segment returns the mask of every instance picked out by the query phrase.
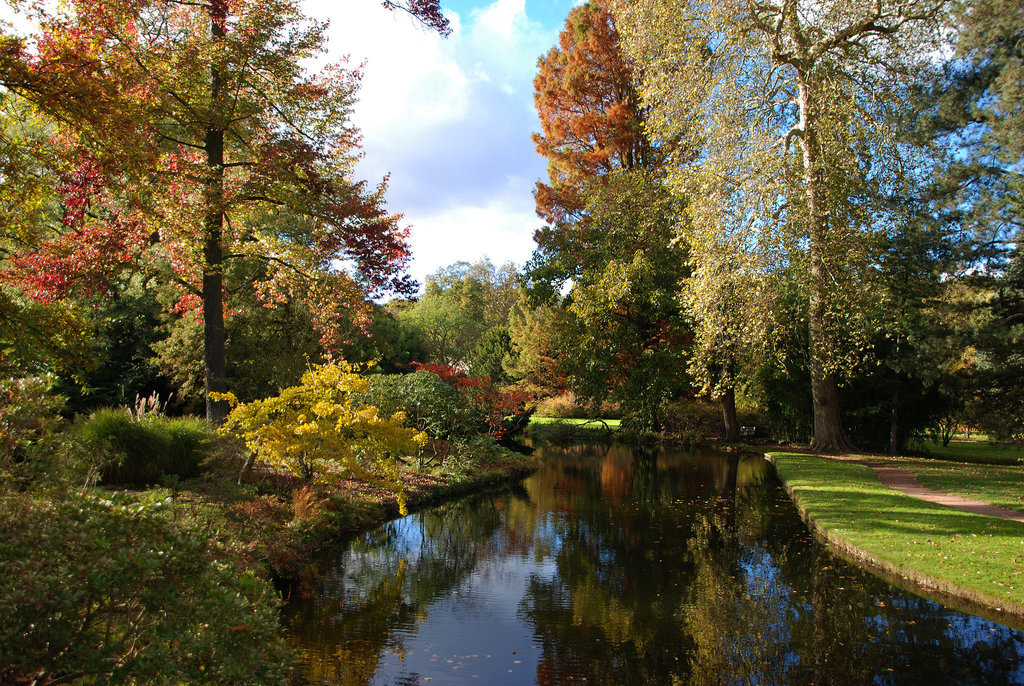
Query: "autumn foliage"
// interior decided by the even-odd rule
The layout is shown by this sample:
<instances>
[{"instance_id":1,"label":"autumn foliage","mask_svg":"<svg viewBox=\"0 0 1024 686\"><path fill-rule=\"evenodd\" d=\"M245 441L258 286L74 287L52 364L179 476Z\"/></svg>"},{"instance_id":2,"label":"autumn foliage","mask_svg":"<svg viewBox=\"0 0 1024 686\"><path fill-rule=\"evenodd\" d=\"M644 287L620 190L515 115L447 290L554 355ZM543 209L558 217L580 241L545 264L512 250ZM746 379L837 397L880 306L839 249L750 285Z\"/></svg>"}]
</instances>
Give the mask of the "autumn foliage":
<instances>
[{"instance_id":1,"label":"autumn foliage","mask_svg":"<svg viewBox=\"0 0 1024 686\"><path fill-rule=\"evenodd\" d=\"M498 439L504 438L511 428L516 427L530 415L531 411L527 409L527 403L533 399L533 395L520 389L504 390L496 388L489 378L471 378L464 372L449 365L435 364L425 364L416 362L412 365L415 369L431 372L456 389L462 398L476 414L480 415L488 433Z\"/></svg>"},{"instance_id":2,"label":"autumn foliage","mask_svg":"<svg viewBox=\"0 0 1024 686\"><path fill-rule=\"evenodd\" d=\"M225 272L239 259L263 265L252 287L266 308L294 300L307 305L326 354L336 353L345 336L343 327L368 323L369 299L386 293L411 294L416 286L404 272L409 260L408 229L385 205L385 182L373 186L353 178L360 137L348 120L362 73L342 62L310 74L303 65L325 53L325 25L307 19L290 0L196 3L173 0L73 0L55 9L31 9L42 29L31 47L5 40L0 80L50 120L57 133L51 141L71 163L55 171L60 215L49 236L21 248L2 273L4 282L45 303L73 296L111 299L127 275L141 273L178 288L177 314L193 311L203 318L207 392L226 391L224 318L231 316L230 293L225 292ZM390 9L401 9L445 35L450 30L436 0L383 3ZM226 408L207 404L210 419L221 419Z\"/></svg>"},{"instance_id":3,"label":"autumn foliage","mask_svg":"<svg viewBox=\"0 0 1024 686\"><path fill-rule=\"evenodd\" d=\"M537 182L535 197L538 215L553 225L578 216L585 207L584 193L587 182L616 170L645 166L651 156L651 147L642 130L634 70L619 50L619 36L605 0L595 0L571 10L557 45L539 60L538 73L534 81L536 107L542 126L542 133L533 136L537 151L548 160L549 184Z\"/></svg>"}]
</instances>

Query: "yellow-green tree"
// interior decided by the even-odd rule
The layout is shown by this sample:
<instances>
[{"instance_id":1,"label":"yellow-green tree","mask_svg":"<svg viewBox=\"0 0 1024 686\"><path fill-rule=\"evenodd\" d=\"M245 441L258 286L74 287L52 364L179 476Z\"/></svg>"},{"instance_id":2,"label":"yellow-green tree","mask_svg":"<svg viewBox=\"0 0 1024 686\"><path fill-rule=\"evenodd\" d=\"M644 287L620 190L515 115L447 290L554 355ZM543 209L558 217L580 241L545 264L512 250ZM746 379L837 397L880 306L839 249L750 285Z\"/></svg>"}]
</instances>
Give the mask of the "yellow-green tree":
<instances>
[{"instance_id":1,"label":"yellow-green tree","mask_svg":"<svg viewBox=\"0 0 1024 686\"><path fill-rule=\"evenodd\" d=\"M614 12L629 57L643 69L642 94L646 101L648 130L676 145L669 181L687 198L692 218L689 244L697 275L726 248L752 274L791 268L806 289L814 418L814 449L841 450L851 447L842 425L838 402L838 378L849 359L851 332L849 313L856 313L866 242L876 227L869 192L887 183L886 174L899 173L894 132L885 113L898 106L907 83L936 52L946 0L879 1L727 0L713 3L690 0L618 0Z\"/></svg>"}]
</instances>

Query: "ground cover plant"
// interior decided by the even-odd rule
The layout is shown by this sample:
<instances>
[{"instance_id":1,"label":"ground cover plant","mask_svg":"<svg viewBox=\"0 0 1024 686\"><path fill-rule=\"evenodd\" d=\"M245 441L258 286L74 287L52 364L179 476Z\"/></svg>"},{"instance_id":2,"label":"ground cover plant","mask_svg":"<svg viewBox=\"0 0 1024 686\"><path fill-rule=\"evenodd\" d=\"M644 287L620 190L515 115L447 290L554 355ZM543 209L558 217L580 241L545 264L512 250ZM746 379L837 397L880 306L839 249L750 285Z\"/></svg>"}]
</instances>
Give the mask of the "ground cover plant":
<instances>
[{"instance_id":1,"label":"ground cover plant","mask_svg":"<svg viewBox=\"0 0 1024 686\"><path fill-rule=\"evenodd\" d=\"M869 467L813 455L779 452L771 454L780 475L805 517L835 546L882 569L933 589L1024 616L1024 567L1021 563L1021 551L1024 544L1024 524L973 514L926 502L883 486Z\"/></svg>"},{"instance_id":2,"label":"ground cover plant","mask_svg":"<svg viewBox=\"0 0 1024 686\"><path fill-rule=\"evenodd\" d=\"M291 658L279 633L276 593L270 584L239 565L236 556L209 536L208 532L180 518L168 497L104 493L98 490L84 493L5 493L0 499L0 646L0 683L171 683L269 684L286 682Z\"/></svg>"}]
</instances>

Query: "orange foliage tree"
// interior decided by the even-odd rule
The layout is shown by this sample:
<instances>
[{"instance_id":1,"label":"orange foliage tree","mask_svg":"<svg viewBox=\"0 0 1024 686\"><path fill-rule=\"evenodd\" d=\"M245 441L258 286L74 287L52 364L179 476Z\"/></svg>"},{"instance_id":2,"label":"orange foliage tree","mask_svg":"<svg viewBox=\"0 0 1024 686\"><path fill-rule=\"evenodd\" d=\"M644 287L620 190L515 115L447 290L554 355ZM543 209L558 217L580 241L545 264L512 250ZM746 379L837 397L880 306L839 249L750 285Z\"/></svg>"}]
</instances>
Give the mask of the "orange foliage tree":
<instances>
[{"instance_id":1,"label":"orange foliage tree","mask_svg":"<svg viewBox=\"0 0 1024 686\"><path fill-rule=\"evenodd\" d=\"M642 129L634 69L619 50L619 36L605 0L593 0L572 10L560 35L559 43L540 59L534 83L536 105L543 132L533 136L537 151L547 159L550 183L537 182L535 197L538 215L553 226L580 216L585 206L585 188L591 180L616 170L649 166L653 161L653 150Z\"/></svg>"}]
</instances>

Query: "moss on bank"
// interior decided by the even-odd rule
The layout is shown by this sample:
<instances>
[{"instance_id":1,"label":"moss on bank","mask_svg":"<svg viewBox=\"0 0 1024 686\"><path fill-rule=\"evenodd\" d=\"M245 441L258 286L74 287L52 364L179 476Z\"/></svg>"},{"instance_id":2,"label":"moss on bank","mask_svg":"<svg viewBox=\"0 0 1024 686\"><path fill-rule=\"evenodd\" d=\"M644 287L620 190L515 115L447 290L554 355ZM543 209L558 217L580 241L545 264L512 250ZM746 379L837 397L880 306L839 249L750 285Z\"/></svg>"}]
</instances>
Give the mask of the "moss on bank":
<instances>
[{"instance_id":1,"label":"moss on bank","mask_svg":"<svg viewBox=\"0 0 1024 686\"><path fill-rule=\"evenodd\" d=\"M806 454L776 452L768 455L808 525L841 554L874 568L917 589L964 601L972 612L989 607L1002 620L1020 627L1024 622L1024 524L969 513L920 500L883 486L868 467Z\"/></svg>"}]
</instances>

